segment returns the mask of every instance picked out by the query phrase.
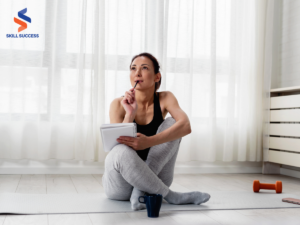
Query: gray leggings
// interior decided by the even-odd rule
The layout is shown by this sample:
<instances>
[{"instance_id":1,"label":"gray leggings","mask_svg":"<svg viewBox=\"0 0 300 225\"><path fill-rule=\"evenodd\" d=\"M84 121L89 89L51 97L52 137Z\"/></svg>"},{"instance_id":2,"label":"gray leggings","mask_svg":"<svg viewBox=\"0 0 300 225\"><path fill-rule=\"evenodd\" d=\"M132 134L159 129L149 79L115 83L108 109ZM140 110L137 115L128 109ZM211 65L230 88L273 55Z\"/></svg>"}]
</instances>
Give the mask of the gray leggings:
<instances>
[{"instance_id":1,"label":"gray leggings","mask_svg":"<svg viewBox=\"0 0 300 225\"><path fill-rule=\"evenodd\" d=\"M116 200L129 200L134 186L139 190L150 193L156 194L160 194L164 197L168 194L170 185L172 184L175 164L180 144L182 138L180 138L175 140L157 145L151 147L146 161L144 161L139 157L134 149L124 144L118 144L110 151L105 160L105 171L102 178L102 183L106 194L108 198ZM157 134L169 128L176 122L174 118L168 117L162 122L157 131Z\"/></svg>"}]
</instances>

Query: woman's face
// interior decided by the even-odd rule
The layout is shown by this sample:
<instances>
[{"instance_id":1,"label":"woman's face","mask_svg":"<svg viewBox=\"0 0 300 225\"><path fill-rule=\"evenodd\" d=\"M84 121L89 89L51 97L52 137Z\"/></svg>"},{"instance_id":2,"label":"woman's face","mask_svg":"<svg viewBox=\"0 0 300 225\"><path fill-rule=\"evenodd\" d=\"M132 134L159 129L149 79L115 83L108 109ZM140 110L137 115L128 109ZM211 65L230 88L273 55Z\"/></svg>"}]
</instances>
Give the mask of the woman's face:
<instances>
[{"instance_id":1,"label":"woman's face","mask_svg":"<svg viewBox=\"0 0 300 225\"><path fill-rule=\"evenodd\" d=\"M158 82L160 78L158 76L159 73L157 74L154 73L154 67L152 62L149 58L142 56L140 56L135 59L132 63L130 69L130 81L132 86L134 87L137 80L140 80L135 89L144 89L152 87L155 85L155 82Z\"/></svg>"}]
</instances>

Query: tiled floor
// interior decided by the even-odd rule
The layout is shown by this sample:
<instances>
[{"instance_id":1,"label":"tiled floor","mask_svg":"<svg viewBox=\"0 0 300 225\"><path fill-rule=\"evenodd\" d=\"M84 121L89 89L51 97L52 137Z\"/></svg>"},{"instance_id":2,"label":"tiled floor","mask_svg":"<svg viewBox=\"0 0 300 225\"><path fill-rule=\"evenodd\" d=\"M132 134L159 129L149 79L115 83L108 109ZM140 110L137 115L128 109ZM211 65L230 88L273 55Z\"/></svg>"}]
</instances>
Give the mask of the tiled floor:
<instances>
[{"instance_id":1,"label":"tiled floor","mask_svg":"<svg viewBox=\"0 0 300 225\"><path fill-rule=\"evenodd\" d=\"M165 224L169 225L174 224L240 224L273 224L295 225L300 224L300 208L287 208L283 209L269 209L247 210L222 210L200 211L161 212L159 218L148 218L146 212L112 213L69 214L29 215L0 215L0 225L18 225L22 224L31 225L62 225L109 224L141 224L145 225L152 224ZM101 181L102 175L75 175L0 175L0 192L33 193L54 193L58 194L71 193L100 193L104 192ZM175 191L183 192L196 190L205 192L226 190L227 191L252 191L253 180L257 179L264 183L275 183L277 179L283 182L283 193L300 194L300 179L281 175L243 174L203 174L195 175L190 175L175 175L173 183L170 188Z\"/></svg>"}]
</instances>

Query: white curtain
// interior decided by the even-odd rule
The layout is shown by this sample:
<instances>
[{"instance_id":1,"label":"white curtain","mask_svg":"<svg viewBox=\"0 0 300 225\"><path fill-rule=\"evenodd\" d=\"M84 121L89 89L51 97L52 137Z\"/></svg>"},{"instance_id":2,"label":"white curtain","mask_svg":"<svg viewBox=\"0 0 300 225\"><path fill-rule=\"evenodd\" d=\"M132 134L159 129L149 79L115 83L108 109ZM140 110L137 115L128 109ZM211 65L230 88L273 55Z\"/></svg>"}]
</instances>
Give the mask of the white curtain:
<instances>
[{"instance_id":1,"label":"white curtain","mask_svg":"<svg viewBox=\"0 0 300 225\"><path fill-rule=\"evenodd\" d=\"M170 91L177 97L180 107L188 114L193 132L182 139L177 161L185 162L193 160L204 161L262 161L262 130L264 107L263 98L265 27L267 0L171 0L53 0L25 1L0 1L0 159L29 159L44 160L52 158L96 161L103 162L107 154L103 150L99 128L102 123L109 123L109 106L113 99L122 95L130 88L129 75L129 65L133 56L142 52L148 52L156 56L161 65L162 81L159 91ZM6 34L17 34L19 25L13 22L13 17L18 17L18 12L27 7L27 15L32 20L22 34L39 34L39 38L7 38Z\"/></svg>"},{"instance_id":2,"label":"white curtain","mask_svg":"<svg viewBox=\"0 0 300 225\"><path fill-rule=\"evenodd\" d=\"M279 63L279 53L278 49L280 48L279 40L281 33L281 31L278 25L281 19L281 1L268 0L267 5L265 35L265 43L264 50L265 48L264 57L264 87L263 91L264 95L263 97L264 103L264 110L263 133L263 161L267 162L269 159L268 155L269 149L269 139L270 109L270 93L271 87L277 85L277 81L278 80L274 79L276 74L278 73ZM274 26L278 26L277 28Z\"/></svg>"}]
</instances>

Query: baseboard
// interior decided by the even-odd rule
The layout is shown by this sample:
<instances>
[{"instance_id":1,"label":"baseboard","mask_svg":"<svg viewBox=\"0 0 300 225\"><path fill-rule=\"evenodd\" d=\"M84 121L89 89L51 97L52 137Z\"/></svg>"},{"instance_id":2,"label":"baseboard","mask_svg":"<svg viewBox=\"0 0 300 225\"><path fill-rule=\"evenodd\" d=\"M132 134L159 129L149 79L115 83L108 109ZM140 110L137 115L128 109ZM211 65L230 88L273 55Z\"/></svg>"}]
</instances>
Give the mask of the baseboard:
<instances>
[{"instance_id":1,"label":"baseboard","mask_svg":"<svg viewBox=\"0 0 300 225\"><path fill-rule=\"evenodd\" d=\"M252 167L224 166L209 167L199 166L176 166L175 169L174 174L208 174L212 173L217 174L239 173L257 173L261 174L262 172L262 167Z\"/></svg>"},{"instance_id":2,"label":"baseboard","mask_svg":"<svg viewBox=\"0 0 300 225\"><path fill-rule=\"evenodd\" d=\"M48 168L42 167L1 167L0 174L104 174L104 166L92 167L46 167ZM249 167L241 166L204 166L182 165L176 165L174 173L177 174L197 174L220 173L218 174L227 173L257 173L262 174L262 167L252 166L254 167L248 166ZM297 178L300 178L300 171L284 168L280 168L280 174Z\"/></svg>"},{"instance_id":3,"label":"baseboard","mask_svg":"<svg viewBox=\"0 0 300 225\"><path fill-rule=\"evenodd\" d=\"M74 161L76 160L55 160L53 159L41 161L23 159L25 160L0 160L0 174L104 174L104 162ZM214 162L208 162L191 161L187 162L176 162L174 174L195 174L218 173L262 173L262 162L222 162L218 161Z\"/></svg>"},{"instance_id":4,"label":"baseboard","mask_svg":"<svg viewBox=\"0 0 300 225\"><path fill-rule=\"evenodd\" d=\"M86 168L59 168L55 167L51 168L36 168L33 167L29 168L1 168L0 174L104 174L104 167ZM261 175L262 168L256 167L202 167L186 166L188 167L176 166L175 169L174 174L195 174L224 173L260 173Z\"/></svg>"},{"instance_id":5,"label":"baseboard","mask_svg":"<svg viewBox=\"0 0 300 225\"><path fill-rule=\"evenodd\" d=\"M53 167L45 168L32 167L30 168L1 168L0 173L1 174L10 174L8 175L15 174L103 174L104 172L104 167L100 167L88 168L89 167L83 168L74 168L70 167L68 168L64 167L64 168Z\"/></svg>"},{"instance_id":6,"label":"baseboard","mask_svg":"<svg viewBox=\"0 0 300 225\"><path fill-rule=\"evenodd\" d=\"M0 174L104 174L104 167L103 167L98 167L74 168L70 167L68 168L64 167L64 168L51 167L47 168L40 168L36 167L26 168L1 168ZM262 169L261 167L232 167L228 166L218 167L208 167L186 166L175 166L174 174L201 174L218 173L222 174L223 173L261 173Z\"/></svg>"},{"instance_id":7,"label":"baseboard","mask_svg":"<svg viewBox=\"0 0 300 225\"><path fill-rule=\"evenodd\" d=\"M293 177L298 178L300 178L300 171L288 169L286 168L280 168L280 174Z\"/></svg>"}]
</instances>

